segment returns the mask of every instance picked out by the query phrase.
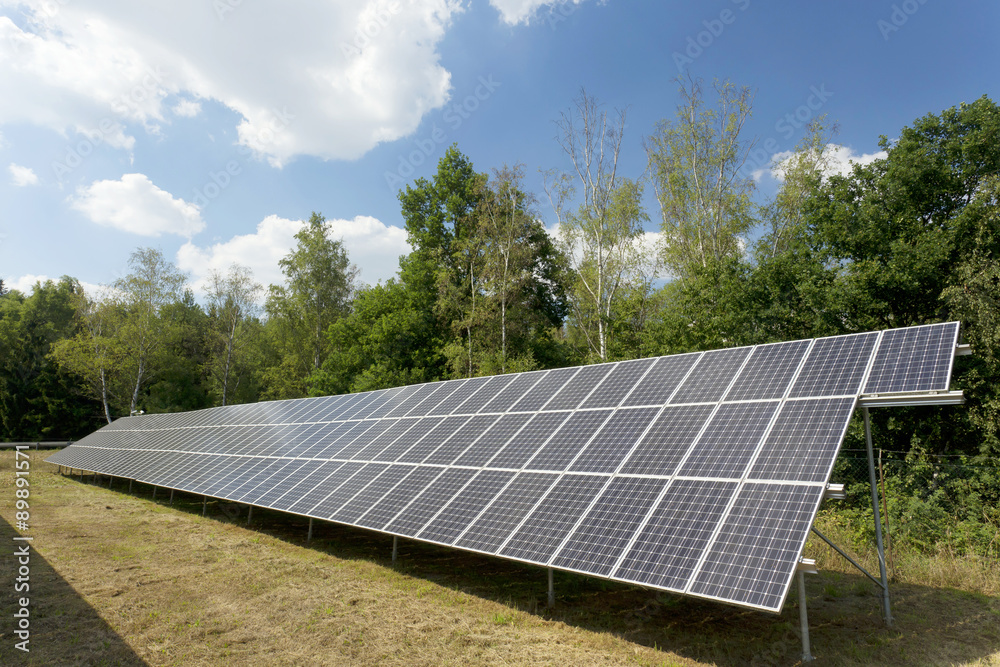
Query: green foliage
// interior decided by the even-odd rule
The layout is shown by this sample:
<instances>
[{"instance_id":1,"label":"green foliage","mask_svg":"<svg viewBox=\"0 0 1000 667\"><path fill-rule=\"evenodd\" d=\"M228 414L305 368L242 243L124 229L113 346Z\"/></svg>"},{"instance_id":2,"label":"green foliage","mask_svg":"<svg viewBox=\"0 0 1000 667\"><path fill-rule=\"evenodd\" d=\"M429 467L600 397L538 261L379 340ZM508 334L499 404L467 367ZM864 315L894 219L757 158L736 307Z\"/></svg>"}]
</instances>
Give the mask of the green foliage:
<instances>
[{"instance_id":1,"label":"green foliage","mask_svg":"<svg viewBox=\"0 0 1000 667\"><path fill-rule=\"evenodd\" d=\"M8 441L74 438L90 431L100 409L77 390L75 378L55 361L50 353L58 342L75 334L74 299L81 291L79 284L72 278L64 277L58 282L37 283L31 296L27 297L16 291L0 294L0 439Z\"/></svg>"},{"instance_id":2,"label":"green foliage","mask_svg":"<svg viewBox=\"0 0 1000 667\"><path fill-rule=\"evenodd\" d=\"M351 300L355 291L358 270L350 262L342 241L330 237L330 228L322 214L313 212L306 226L295 235L297 246L278 263L287 279L284 286L270 286L265 306L268 316L269 341L277 348L277 367L271 366L260 375L266 387L264 395L270 398L292 398L306 395L308 375L321 368L330 351L327 333L330 326L349 312Z\"/></svg>"}]
</instances>

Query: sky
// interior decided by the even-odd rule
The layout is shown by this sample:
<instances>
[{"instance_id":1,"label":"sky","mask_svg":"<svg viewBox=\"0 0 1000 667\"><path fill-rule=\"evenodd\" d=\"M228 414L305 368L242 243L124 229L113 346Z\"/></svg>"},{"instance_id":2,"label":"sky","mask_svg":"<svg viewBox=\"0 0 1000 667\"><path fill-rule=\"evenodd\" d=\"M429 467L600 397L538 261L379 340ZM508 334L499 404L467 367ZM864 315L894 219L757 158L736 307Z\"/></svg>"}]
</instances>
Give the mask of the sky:
<instances>
[{"instance_id":1,"label":"sky","mask_svg":"<svg viewBox=\"0 0 1000 667\"><path fill-rule=\"evenodd\" d=\"M0 0L0 276L8 287L29 292L36 281L70 275L91 291L127 273L129 254L141 247L159 248L183 272L198 297L211 270L226 271L234 262L249 267L262 285L282 283L278 262L294 245L294 235L313 211L322 213L369 285L392 278L408 248L397 193L419 177L432 177L438 160L454 142L480 172L521 163L541 220L552 229L556 218L543 189L542 171L572 167L556 140L556 122L583 89L610 113L624 108L627 120L619 173L639 178L647 165L642 143L660 120L674 118L680 98L677 77L725 81L754 90L753 113L743 132L758 143L749 160L761 202L778 187L772 167L803 138L806 122L822 114L839 128L832 154L840 169L879 157L879 136L892 138L918 118L985 96L1000 102L1000 3L968 0L847 0L819 3L766 3L761 0L662 1L590 0L309 0ZM655 236L659 210L647 191L648 233Z\"/></svg>"}]
</instances>

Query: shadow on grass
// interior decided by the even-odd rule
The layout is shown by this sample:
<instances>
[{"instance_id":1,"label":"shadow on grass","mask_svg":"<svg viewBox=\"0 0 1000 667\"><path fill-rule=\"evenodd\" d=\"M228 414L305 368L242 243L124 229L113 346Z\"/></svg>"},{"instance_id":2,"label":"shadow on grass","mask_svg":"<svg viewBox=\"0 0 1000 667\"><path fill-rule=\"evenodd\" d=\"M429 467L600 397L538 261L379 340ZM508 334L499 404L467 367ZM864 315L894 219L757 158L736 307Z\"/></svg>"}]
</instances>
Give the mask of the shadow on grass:
<instances>
[{"instance_id":1,"label":"shadow on grass","mask_svg":"<svg viewBox=\"0 0 1000 667\"><path fill-rule=\"evenodd\" d=\"M0 648L0 665L53 665L132 666L147 665L82 596L32 546L30 552L28 592L15 592L15 580L20 565L14 551L27 542L13 541L20 534L5 520L0 517L0 542L4 545L0 552L0 571L4 572L4 593L0 607L2 622L2 644ZM14 646L22 640L14 634L16 620L12 615L20 609L17 600L22 597L29 598L29 652L25 653Z\"/></svg>"},{"instance_id":2,"label":"shadow on grass","mask_svg":"<svg viewBox=\"0 0 1000 667\"><path fill-rule=\"evenodd\" d=\"M481 598L492 600L543 618L618 637L629 642L666 651L694 660L722 665L786 665L800 663L802 654L797 599L794 586L782 613L775 615L555 570L556 607L548 609L546 569L400 537L396 571ZM864 575L827 570L806 579L812 654L825 664L848 665L889 664L958 664L1000 657L1000 600L962 591L901 584L891 586L895 624L887 628L881 618L880 591ZM372 562L391 567L392 535L316 520L309 548L338 559ZM295 545L306 546L309 518L254 507L251 528ZM246 506L209 499L207 515L220 521L246 525ZM202 496L176 492L174 509L201 515ZM134 494L151 498L152 486L135 483ZM160 488L155 501L167 505L169 492ZM118 479L115 490L128 491Z\"/></svg>"}]
</instances>

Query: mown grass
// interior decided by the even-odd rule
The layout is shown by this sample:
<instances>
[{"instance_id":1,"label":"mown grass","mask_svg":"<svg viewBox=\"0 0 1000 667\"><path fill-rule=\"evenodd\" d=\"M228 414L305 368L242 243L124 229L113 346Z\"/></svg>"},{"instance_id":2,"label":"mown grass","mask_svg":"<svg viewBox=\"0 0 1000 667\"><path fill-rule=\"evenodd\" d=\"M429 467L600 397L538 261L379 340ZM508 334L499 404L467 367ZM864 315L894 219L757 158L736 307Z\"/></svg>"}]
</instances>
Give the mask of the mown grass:
<instances>
[{"instance_id":1,"label":"mown grass","mask_svg":"<svg viewBox=\"0 0 1000 667\"><path fill-rule=\"evenodd\" d=\"M255 509L253 527L245 527L245 510L209 502L209 517L201 517L201 498L177 493L172 507L162 491L153 502L150 487L117 482L111 490L57 475L38 455L32 459L32 623L32 654L14 651L9 622L3 621L0 665L217 665L239 663L277 665L588 665L797 664L801 652L795 600L776 616L556 571L557 607L547 609L545 570L401 539L398 563L390 564L392 537L317 521L312 542L306 545L307 519ZM896 622L891 629L881 624L877 588L818 540L805 551L819 560L822 573L807 579L812 648L822 665L941 664L1000 665L1000 616L996 564L939 555L896 554L897 574L891 591ZM0 516L13 522L12 452L0 457ZM820 528L833 539L849 534L831 521ZM856 556L877 573L873 554L856 547ZM12 572L11 549L0 550L3 571ZM7 594L0 614L10 620L14 601ZM1 523L8 545L13 529Z\"/></svg>"}]
</instances>

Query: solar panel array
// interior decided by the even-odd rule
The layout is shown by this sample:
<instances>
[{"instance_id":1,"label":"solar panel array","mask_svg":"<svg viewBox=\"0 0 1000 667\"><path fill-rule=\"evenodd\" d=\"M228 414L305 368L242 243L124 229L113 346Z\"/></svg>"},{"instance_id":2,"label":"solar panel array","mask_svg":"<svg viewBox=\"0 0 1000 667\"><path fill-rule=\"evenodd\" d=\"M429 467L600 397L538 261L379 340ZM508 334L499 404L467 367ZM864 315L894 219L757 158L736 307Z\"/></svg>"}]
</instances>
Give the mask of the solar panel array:
<instances>
[{"instance_id":1,"label":"solar panel array","mask_svg":"<svg viewBox=\"0 0 1000 667\"><path fill-rule=\"evenodd\" d=\"M854 408L861 394L947 390L959 327L952 323L509 375L438 382L364 393L254 404L120 419L47 459L53 463L536 564L775 612L780 611Z\"/></svg>"}]
</instances>

